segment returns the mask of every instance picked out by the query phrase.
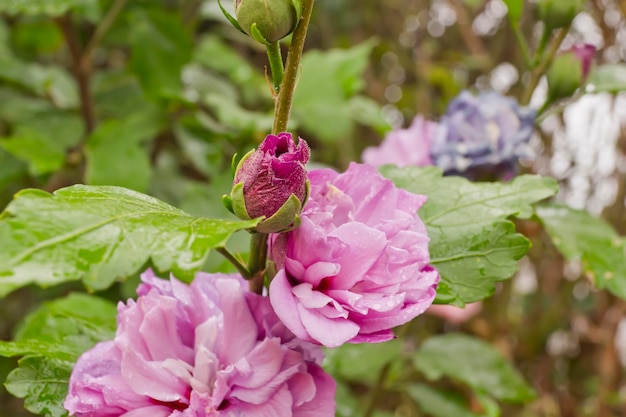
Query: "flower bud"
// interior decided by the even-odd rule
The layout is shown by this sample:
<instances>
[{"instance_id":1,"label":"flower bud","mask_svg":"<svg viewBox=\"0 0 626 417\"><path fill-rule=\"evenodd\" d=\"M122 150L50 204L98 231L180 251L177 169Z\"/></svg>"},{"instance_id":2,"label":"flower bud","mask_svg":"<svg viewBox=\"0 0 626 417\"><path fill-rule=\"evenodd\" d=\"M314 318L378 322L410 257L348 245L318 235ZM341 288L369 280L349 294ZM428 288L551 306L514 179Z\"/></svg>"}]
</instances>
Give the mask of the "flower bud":
<instances>
[{"instance_id":1,"label":"flower bud","mask_svg":"<svg viewBox=\"0 0 626 417\"><path fill-rule=\"evenodd\" d=\"M238 23L242 30L259 42L267 44L275 42L287 36L294 30L301 15L301 0L235 0L235 12Z\"/></svg>"},{"instance_id":2,"label":"flower bud","mask_svg":"<svg viewBox=\"0 0 626 417\"><path fill-rule=\"evenodd\" d=\"M309 189L308 177L305 167L310 155L310 150L306 142L300 138L296 146L290 133L281 133L277 135L268 135L258 148L246 154L238 164L235 174L234 183L230 196L225 196L224 201L227 207L238 217L246 220L263 216L266 218L257 226L256 231L264 233L275 233L287 230L299 224L299 215L308 197Z\"/></svg>"},{"instance_id":3,"label":"flower bud","mask_svg":"<svg viewBox=\"0 0 626 417\"><path fill-rule=\"evenodd\" d=\"M568 26L572 22L576 15L584 10L585 0L538 0L538 10L540 19L546 25L546 29L550 31Z\"/></svg>"},{"instance_id":4,"label":"flower bud","mask_svg":"<svg viewBox=\"0 0 626 417\"><path fill-rule=\"evenodd\" d=\"M576 45L566 52L557 56L554 60L547 74L549 102L553 102L570 96L585 83L588 75L595 50L594 46L587 44Z\"/></svg>"}]
</instances>

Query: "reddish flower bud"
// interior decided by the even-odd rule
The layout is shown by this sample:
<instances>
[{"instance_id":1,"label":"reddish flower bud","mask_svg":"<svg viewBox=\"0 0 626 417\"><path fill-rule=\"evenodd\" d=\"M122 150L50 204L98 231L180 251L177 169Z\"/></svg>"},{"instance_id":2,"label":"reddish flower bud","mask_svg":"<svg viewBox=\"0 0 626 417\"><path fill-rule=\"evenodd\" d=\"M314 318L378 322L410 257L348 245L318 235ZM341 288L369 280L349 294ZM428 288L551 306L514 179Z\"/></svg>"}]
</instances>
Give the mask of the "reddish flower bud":
<instances>
[{"instance_id":1,"label":"reddish flower bud","mask_svg":"<svg viewBox=\"0 0 626 417\"><path fill-rule=\"evenodd\" d=\"M595 51L595 46L587 44L574 45L570 50L557 56L551 66L547 74L549 97L549 102L553 102L570 96L586 82L588 76Z\"/></svg>"},{"instance_id":2,"label":"reddish flower bud","mask_svg":"<svg viewBox=\"0 0 626 417\"><path fill-rule=\"evenodd\" d=\"M281 133L277 135L268 135L256 150L249 152L238 164L235 175L233 188L227 206L230 205L234 214L243 219L248 219L265 216L265 220L257 227L257 231L268 233L283 231L298 223L300 212L308 196L308 179L305 167L310 155L310 149L306 142L300 138L296 146L290 133Z\"/></svg>"}]
</instances>

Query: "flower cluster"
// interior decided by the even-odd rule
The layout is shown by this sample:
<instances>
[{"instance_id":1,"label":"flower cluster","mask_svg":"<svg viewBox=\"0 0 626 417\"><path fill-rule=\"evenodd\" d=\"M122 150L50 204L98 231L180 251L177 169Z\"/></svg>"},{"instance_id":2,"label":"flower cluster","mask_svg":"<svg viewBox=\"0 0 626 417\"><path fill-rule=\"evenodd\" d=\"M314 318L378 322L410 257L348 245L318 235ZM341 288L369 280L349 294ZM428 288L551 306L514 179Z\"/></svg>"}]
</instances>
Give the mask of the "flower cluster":
<instances>
[{"instance_id":1,"label":"flower cluster","mask_svg":"<svg viewBox=\"0 0 626 417\"><path fill-rule=\"evenodd\" d=\"M416 212L427 198L400 189L379 174L373 166L353 163L343 175L329 169L303 171L310 150L303 140L296 147L289 134L271 135L239 164L227 205L245 218L267 216L262 226L281 232L269 234L270 257L279 269L270 286L269 297L253 294L239 275L198 273L190 286L172 278L168 281L155 277L150 271L143 274L137 300L118 305L118 328L114 340L100 343L80 357L71 376L70 389L64 405L71 414L80 417L154 416L159 417L261 417L266 416L333 417L335 383L321 368L322 352L320 346L336 347L348 342L381 342L394 338L392 328L407 322L426 310L432 303L440 275L430 264L426 229ZM302 223L298 228L288 227L294 223Z\"/></svg>"},{"instance_id":2,"label":"flower cluster","mask_svg":"<svg viewBox=\"0 0 626 417\"><path fill-rule=\"evenodd\" d=\"M334 416L335 383L321 368L322 351L318 347L298 339L279 322L266 298L245 290L246 283L238 276L199 273L191 285L184 284L173 278L169 281L156 278L150 271L142 275L143 284L138 289L139 299L118 305L118 329L114 340L100 343L80 357L70 378L70 390L64 405L71 415L95 417L115 416L192 417L241 416L249 417L290 416L297 417Z\"/></svg>"}]
</instances>

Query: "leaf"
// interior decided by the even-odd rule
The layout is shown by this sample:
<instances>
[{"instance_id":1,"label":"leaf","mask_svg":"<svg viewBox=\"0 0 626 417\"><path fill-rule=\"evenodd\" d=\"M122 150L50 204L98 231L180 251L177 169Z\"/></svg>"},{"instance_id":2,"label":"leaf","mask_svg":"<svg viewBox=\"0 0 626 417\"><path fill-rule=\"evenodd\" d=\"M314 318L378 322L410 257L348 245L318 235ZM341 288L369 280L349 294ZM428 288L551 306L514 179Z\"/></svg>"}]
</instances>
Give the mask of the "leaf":
<instances>
[{"instance_id":1,"label":"leaf","mask_svg":"<svg viewBox=\"0 0 626 417\"><path fill-rule=\"evenodd\" d=\"M587 85L587 91L595 93L603 92L618 93L622 91L626 91L626 64L622 63L616 64L607 64L594 67L589 77Z\"/></svg>"},{"instance_id":2,"label":"leaf","mask_svg":"<svg viewBox=\"0 0 626 417\"><path fill-rule=\"evenodd\" d=\"M509 18L512 23L517 24L522 17L524 4L524 0L503 0L508 10Z\"/></svg>"},{"instance_id":3,"label":"leaf","mask_svg":"<svg viewBox=\"0 0 626 417\"><path fill-rule=\"evenodd\" d=\"M467 405L462 403L460 399L455 397L450 393L433 388L423 384L416 384L408 387L407 391L408 395L416 402L422 411L434 417L477 417L479 416L469 411Z\"/></svg>"},{"instance_id":4,"label":"leaf","mask_svg":"<svg viewBox=\"0 0 626 417\"><path fill-rule=\"evenodd\" d=\"M91 7L98 1L94 0L2 0L0 3L0 12L5 12L11 14L23 13L29 15L41 15L58 16L63 14L72 9L77 8Z\"/></svg>"},{"instance_id":5,"label":"leaf","mask_svg":"<svg viewBox=\"0 0 626 417\"><path fill-rule=\"evenodd\" d=\"M8 138L0 139L0 146L16 157L28 163L30 174L35 176L56 171L64 165L66 156L66 150L79 142L84 132L84 124L78 116L64 111L49 111L35 112L31 114L22 115L20 120L14 127L14 134Z\"/></svg>"},{"instance_id":6,"label":"leaf","mask_svg":"<svg viewBox=\"0 0 626 417\"><path fill-rule=\"evenodd\" d=\"M121 187L76 185L56 191L53 195L37 190L22 190L7 208L0 223L0 285L0 296L20 287L34 283L45 286L81 279L88 288L95 290L107 288L116 280L126 278L135 273L151 261L158 271L172 271L178 278L189 280L203 265L210 249L223 246L230 235L239 230L253 227L257 222L232 221L195 218L157 199Z\"/></svg>"},{"instance_id":7,"label":"leaf","mask_svg":"<svg viewBox=\"0 0 626 417\"><path fill-rule=\"evenodd\" d=\"M484 394L506 402L520 403L532 400L535 396L533 389L526 383L520 373L491 345L476 338L458 333L453 333L440 336L435 336L428 339L417 352L414 356L414 363L417 369L423 373L429 380L437 380L444 376L465 383L480 394Z\"/></svg>"},{"instance_id":8,"label":"leaf","mask_svg":"<svg viewBox=\"0 0 626 417\"><path fill-rule=\"evenodd\" d=\"M25 408L35 414L42 414L49 417L65 417L69 413L63 408L63 403L68 391L68 383L73 366L73 362L56 359L48 359L39 356L22 358L19 362L19 367L10 373L5 384L8 392L19 398L25 398Z\"/></svg>"},{"instance_id":9,"label":"leaf","mask_svg":"<svg viewBox=\"0 0 626 417\"><path fill-rule=\"evenodd\" d=\"M11 372L5 384L9 392L18 397L25 398L25 406L29 411L50 416L66 416L67 412L63 409L63 402L67 394L69 378L73 367L80 354L94 346L97 342L114 338L116 309L114 304L94 296L76 293L43 305L24 320L14 342L0 341L0 356L26 356L19 361L19 367Z\"/></svg>"},{"instance_id":10,"label":"leaf","mask_svg":"<svg viewBox=\"0 0 626 417\"><path fill-rule=\"evenodd\" d=\"M423 168L386 166L381 168L382 174L394 181L397 186L412 192L428 196L428 200L420 210L419 215L426 225L430 239L431 262L440 272L442 278L437 291L437 302L454 304L462 307L466 303L477 301L489 296L495 289L494 282L509 278L517 269L517 262L528 250L529 242L521 235L515 233L514 225L505 219L511 216L526 218L533 214L533 204L554 194L557 189L556 182L552 179L529 175L518 177L510 183L473 183L461 177L442 177L441 171L434 167Z\"/></svg>"},{"instance_id":11,"label":"leaf","mask_svg":"<svg viewBox=\"0 0 626 417\"><path fill-rule=\"evenodd\" d=\"M558 250L569 260L580 259L584 269L598 288L605 288L619 297L626 299L626 247L624 238L619 236L612 226L603 220L592 216L585 211L577 210L561 205L546 205L537 207L536 213Z\"/></svg>"},{"instance_id":12,"label":"leaf","mask_svg":"<svg viewBox=\"0 0 626 417\"><path fill-rule=\"evenodd\" d=\"M111 120L100 125L89 137L86 148L87 162L86 179L89 184L96 185L114 185L121 186L142 192L146 191L150 182L151 170L149 157L147 149L142 149L141 142L154 138L163 127L163 120L165 119L159 110L148 105L143 111L135 112L123 120Z\"/></svg>"},{"instance_id":13,"label":"leaf","mask_svg":"<svg viewBox=\"0 0 626 417\"><path fill-rule=\"evenodd\" d=\"M131 51L130 67L138 78L148 96L152 97L176 95L182 90L181 68L190 61L192 54L192 39L189 28L183 26L178 16L159 9L145 10L136 9L129 14L131 30Z\"/></svg>"},{"instance_id":14,"label":"leaf","mask_svg":"<svg viewBox=\"0 0 626 417\"><path fill-rule=\"evenodd\" d=\"M332 142L349 135L354 125L354 121L348 105L349 101L363 86L362 74L366 67L374 42L369 41L352 48L343 50L337 49L326 51L319 51L315 50L305 53L302 60L302 72L294 96L293 113L298 122L306 129L316 134L325 142Z\"/></svg>"},{"instance_id":15,"label":"leaf","mask_svg":"<svg viewBox=\"0 0 626 417\"><path fill-rule=\"evenodd\" d=\"M347 380L370 384L375 383L382 368L388 363L396 361L402 358L402 342L397 339L384 343L358 344L345 344L338 348L326 350L326 356L324 364L325 369L333 375ZM359 367L354 365L359 363Z\"/></svg>"}]
</instances>

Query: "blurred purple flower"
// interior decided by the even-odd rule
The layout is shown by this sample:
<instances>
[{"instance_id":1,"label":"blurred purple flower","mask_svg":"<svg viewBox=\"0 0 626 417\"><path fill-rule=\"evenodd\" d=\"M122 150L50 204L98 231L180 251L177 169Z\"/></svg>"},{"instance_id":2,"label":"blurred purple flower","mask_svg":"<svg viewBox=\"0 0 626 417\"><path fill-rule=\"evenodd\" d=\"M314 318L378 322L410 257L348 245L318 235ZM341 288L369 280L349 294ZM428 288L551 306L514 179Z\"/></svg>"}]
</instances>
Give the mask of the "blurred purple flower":
<instances>
[{"instance_id":1,"label":"blurred purple flower","mask_svg":"<svg viewBox=\"0 0 626 417\"><path fill-rule=\"evenodd\" d=\"M297 339L280 322L272 310L268 299L246 291L244 282L235 276L199 273L190 286L173 279L169 281L161 280L148 271L142 277L143 282L138 289L139 299L118 305L118 330L114 340L100 343L80 357L71 376L65 406L71 415L97 417L137 416L164 417L212 417L225 416L260 417L291 416L296 417L335 416L335 382L320 368L322 353L318 347Z\"/></svg>"},{"instance_id":2,"label":"blurred purple flower","mask_svg":"<svg viewBox=\"0 0 626 417\"><path fill-rule=\"evenodd\" d=\"M406 323L426 310L433 300L440 274L429 264L428 238L425 226L416 213L427 198L396 188L391 181L382 177L373 166L352 163L346 172L341 174L329 169L310 170L311 196L301 215L302 223L300 227L288 233L270 236L271 256L279 269L270 286L270 300L278 316L297 337L329 347L335 347L347 342L381 342L394 338L391 328Z\"/></svg>"},{"instance_id":3,"label":"blurred purple flower","mask_svg":"<svg viewBox=\"0 0 626 417\"><path fill-rule=\"evenodd\" d=\"M446 114L440 122L440 127L431 147L431 156L435 165L443 169L446 174L462 175L471 179L494 179L510 177L516 172L517 161L521 158L530 158L532 154L529 143L533 130L535 111L525 107L520 107L515 100L494 92L487 92L474 96L465 90L450 104Z\"/></svg>"},{"instance_id":4,"label":"blurred purple flower","mask_svg":"<svg viewBox=\"0 0 626 417\"><path fill-rule=\"evenodd\" d=\"M244 157L237 168L234 180L235 185L243 182L243 198L249 219L262 216L271 217L285 204L293 193L303 205L306 195L306 187L307 175L305 167L310 155L310 149L306 142L300 138L296 147L290 133L281 133L277 135L268 135L257 149Z\"/></svg>"},{"instance_id":5,"label":"blurred purple flower","mask_svg":"<svg viewBox=\"0 0 626 417\"><path fill-rule=\"evenodd\" d=\"M438 128L438 124L434 122L425 120L422 116L416 116L408 129L399 129L389 132L382 143L377 147L370 147L365 149L362 155L363 162L376 166L387 164L395 164L400 167L409 166L423 166L432 165L432 161L430 157L430 147Z\"/></svg>"}]
</instances>

